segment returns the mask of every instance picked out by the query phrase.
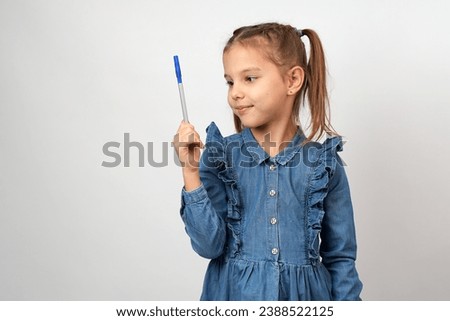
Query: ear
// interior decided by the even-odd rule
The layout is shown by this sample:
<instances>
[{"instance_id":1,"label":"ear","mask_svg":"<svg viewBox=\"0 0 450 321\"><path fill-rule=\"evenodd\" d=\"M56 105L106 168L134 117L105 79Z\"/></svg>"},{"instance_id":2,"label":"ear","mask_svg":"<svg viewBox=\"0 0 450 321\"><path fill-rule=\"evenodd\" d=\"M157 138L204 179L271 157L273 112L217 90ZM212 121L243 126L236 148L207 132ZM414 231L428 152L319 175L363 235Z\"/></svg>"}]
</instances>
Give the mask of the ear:
<instances>
[{"instance_id":1,"label":"ear","mask_svg":"<svg viewBox=\"0 0 450 321\"><path fill-rule=\"evenodd\" d=\"M295 66L293 67L287 71L287 92L288 96L292 95L296 95L300 90L303 84L304 80L304 73L303 69L299 66Z\"/></svg>"}]
</instances>

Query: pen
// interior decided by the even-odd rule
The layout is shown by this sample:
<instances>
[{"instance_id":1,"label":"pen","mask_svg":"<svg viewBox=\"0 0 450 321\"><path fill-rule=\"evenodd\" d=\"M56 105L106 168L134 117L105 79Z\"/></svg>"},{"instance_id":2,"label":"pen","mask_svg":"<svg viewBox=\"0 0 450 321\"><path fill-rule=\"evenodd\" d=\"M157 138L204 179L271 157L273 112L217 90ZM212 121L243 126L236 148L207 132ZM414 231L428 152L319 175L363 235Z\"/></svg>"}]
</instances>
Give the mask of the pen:
<instances>
[{"instance_id":1,"label":"pen","mask_svg":"<svg viewBox=\"0 0 450 321\"><path fill-rule=\"evenodd\" d=\"M174 62L176 75L177 79L179 92L182 110L183 115L183 119L185 122L189 122L188 117L184 92L184 90L182 81L182 77L178 56L176 55L172 58L174 58Z\"/></svg>"}]
</instances>

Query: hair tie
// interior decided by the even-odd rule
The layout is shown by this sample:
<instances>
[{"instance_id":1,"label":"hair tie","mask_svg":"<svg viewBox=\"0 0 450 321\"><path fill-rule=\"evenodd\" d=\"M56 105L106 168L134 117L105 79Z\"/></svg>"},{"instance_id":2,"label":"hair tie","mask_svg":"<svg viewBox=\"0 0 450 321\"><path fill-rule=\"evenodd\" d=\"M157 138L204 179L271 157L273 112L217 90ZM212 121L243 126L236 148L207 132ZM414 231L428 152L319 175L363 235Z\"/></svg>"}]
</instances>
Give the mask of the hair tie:
<instances>
[{"instance_id":1,"label":"hair tie","mask_svg":"<svg viewBox=\"0 0 450 321\"><path fill-rule=\"evenodd\" d=\"M296 31L300 38L301 37L304 35L302 29L296 29Z\"/></svg>"}]
</instances>

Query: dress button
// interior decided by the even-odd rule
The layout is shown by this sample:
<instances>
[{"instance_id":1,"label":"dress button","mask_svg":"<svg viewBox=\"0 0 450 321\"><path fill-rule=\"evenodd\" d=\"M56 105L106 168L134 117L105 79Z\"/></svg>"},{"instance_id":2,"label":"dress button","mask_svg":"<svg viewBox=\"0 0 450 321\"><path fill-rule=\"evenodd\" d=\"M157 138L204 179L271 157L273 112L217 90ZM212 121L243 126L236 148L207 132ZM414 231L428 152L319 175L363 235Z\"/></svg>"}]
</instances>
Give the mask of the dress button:
<instances>
[{"instance_id":1,"label":"dress button","mask_svg":"<svg viewBox=\"0 0 450 321\"><path fill-rule=\"evenodd\" d=\"M273 225L277 223L277 220L274 216L272 219L271 217L270 223Z\"/></svg>"},{"instance_id":2,"label":"dress button","mask_svg":"<svg viewBox=\"0 0 450 321\"><path fill-rule=\"evenodd\" d=\"M273 197L274 196L276 195L276 191L272 189L272 190L269 191L269 195Z\"/></svg>"},{"instance_id":3,"label":"dress button","mask_svg":"<svg viewBox=\"0 0 450 321\"><path fill-rule=\"evenodd\" d=\"M279 254L278 253L278 249L277 248L273 248L271 252L273 255Z\"/></svg>"},{"instance_id":4,"label":"dress button","mask_svg":"<svg viewBox=\"0 0 450 321\"><path fill-rule=\"evenodd\" d=\"M276 169L276 165L275 164L271 164L269 168L271 170L269 171L274 171Z\"/></svg>"}]
</instances>

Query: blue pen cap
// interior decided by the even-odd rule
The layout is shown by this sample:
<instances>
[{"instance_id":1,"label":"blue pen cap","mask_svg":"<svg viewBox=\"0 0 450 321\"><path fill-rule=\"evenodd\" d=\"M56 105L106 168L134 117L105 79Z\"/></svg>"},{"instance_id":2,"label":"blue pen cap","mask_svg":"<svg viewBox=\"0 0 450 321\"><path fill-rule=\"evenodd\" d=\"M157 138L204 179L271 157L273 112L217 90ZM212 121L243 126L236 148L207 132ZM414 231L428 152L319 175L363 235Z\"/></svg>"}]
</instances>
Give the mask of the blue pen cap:
<instances>
[{"instance_id":1,"label":"blue pen cap","mask_svg":"<svg viewBox=\"0 0 450 321\"><path fill-rule=\"evenodd\" d=\"M179 61L177 54L173 57L174 59L175 70L176 74L177 80L179 84L182 83L182 76Z\"/></svg>"}]
</instances>

